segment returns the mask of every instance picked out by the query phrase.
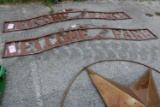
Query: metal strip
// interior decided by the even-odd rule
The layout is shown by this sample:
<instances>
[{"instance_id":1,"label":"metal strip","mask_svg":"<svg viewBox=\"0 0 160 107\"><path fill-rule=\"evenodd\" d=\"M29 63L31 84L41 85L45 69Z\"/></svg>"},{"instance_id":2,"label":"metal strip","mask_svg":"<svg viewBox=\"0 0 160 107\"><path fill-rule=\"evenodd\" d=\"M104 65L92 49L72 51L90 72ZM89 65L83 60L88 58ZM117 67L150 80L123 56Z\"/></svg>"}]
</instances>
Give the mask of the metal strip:
<instances>
[{"instance_id":1,"label":"metal strip","mask_svg":"<svg viewBox=\"0 0 160 107\"><path fill-rule=\"evenodd\" d=\"M6 21L4 22L3 31L2 31L3 33L8 32L18 31L22 30L26 30L35 28L46 25L47 24L56 23L56 22L72 20L77 19L95 19L112 20L124 20L131 19L126 13L122 12L101 12L89 11L83 10L85 11L75 10L76 11L72 10L67 10L69 11L54 13L56 14L51 14L40 16L34 18L22 20L14 21Z\"/></svg>"},{"instance_id":2,"label":"metal strip","mask_svg":"<svg viewBox=\"0 0 160 107\"><path fill-rule=\"evenodd\" d=\"M146 40L157 39L157 38L152 32L147 29L128 29L116 28L98 27L92 27L82 26L84 27L72 29L63 31L61 31L43 36L35 38L25 39L6 42L4 48L2 58L14 57L18 56L22 56L36 54L43 52L50 49L58 47L64 45L76 42L86 41L93 40L99 40L104 39L109 40L107 39L116 40L126 40L139 41ZM97 33L96 34L94 33L93 32L93 31Z\"/></svg>"}]
</instances>

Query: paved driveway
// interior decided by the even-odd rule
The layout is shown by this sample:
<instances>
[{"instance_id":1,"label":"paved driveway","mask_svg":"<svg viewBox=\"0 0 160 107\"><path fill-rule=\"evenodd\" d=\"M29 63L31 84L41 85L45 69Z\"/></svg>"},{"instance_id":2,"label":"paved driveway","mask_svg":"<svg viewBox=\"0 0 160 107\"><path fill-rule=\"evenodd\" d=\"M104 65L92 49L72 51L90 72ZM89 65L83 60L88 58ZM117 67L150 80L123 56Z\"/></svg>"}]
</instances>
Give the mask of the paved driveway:
<instances>
[{"instance_id":1,"label":"paved driveway","mask_svg":"<svg viewBox=\"0 0 160 107\"><path fill-rule=\"evenodd\" d=\"M63 46L35 55L21 57L17 57L4 59L0 59L0 64L6 65L7 73L7 83L3 102L1 107L59 107L62 96L69 82L78 71L89 64L93 62L98 60L109 59L125 59L137 61L141 62L160 70L160 40L156 39L158 40L142 41L102 40L98 40L75 43L69 45ZM5 41L21 39L40 36L52 33L63 27L65 29L66 29L75 24L85 24L106 25L109 27L136 28L147 28L153 32L156 36L160 38L160 16L156 15L155 12L160 12L160 2L152 1L154 2L133 2L133 0L129 1L103 0L98 0L94 1L90 1L77 3L64 3L54 6L55 12L66 8L85 9L97 11L104 11L108 12L115 11L123 11L132 17L132 20L117 21L91 20L79 20L69 21L47 25L45 26L30 30L13 32L9 33L4 33L0 32L0 56L1 56L3 46ZM83 72L75 81L71 87L66 99L65 103L65 107L105 107L103 100L97 92L88 75L86 72ZM130 86L140 75L142 75L147 68L139 65L122 62L107 62L101 63L89 67L102 75L126 86ZM15 20L19 19L30 18L44 14L48 14L50 8L39 5L33 4L28 5L21 5L13 6L5 5L0 5L0 26L2 27L3 22L6 20ZM153 72L153 73L158 90L160 94L160 74ZM152 17L147 15L145 13L154 15Z\"/></svg>"}]
</instances>

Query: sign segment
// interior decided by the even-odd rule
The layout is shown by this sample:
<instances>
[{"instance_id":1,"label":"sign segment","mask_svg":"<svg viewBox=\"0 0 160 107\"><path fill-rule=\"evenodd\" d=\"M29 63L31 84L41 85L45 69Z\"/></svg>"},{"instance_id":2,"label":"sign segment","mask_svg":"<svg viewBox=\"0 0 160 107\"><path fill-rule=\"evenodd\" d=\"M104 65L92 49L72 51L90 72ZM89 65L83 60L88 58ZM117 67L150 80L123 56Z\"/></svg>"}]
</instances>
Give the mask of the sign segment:
<instances>
[{"instance_id":1,"label":"sign segment","mask_svg":"<svg viewBox=\"0 0 160 107\"><path fill-rule=\"evenodd\" d=\"M44 25L58 22L63 21L79 19L92 19L115 20L124 20L131 19L126 13L122 12L104 12L88 11L82 11L80 10L76 11L72 10L74 11L57 12L59 13L45 15L36 17L34 18L22 20L12 21L8 21L4 22L3 32L8 32L24 30L32 29L37 27L44 26Z\"/></svg>"},{"instance_id":2,"label":"sign segment","mask_svg":"<svg viewBox=\"0 0 160 107\"><path fill-rule=\"evenodd\" d=\"M76 42L84 41L89 40L111 39L114 40L126 40L141 41L146 40L157 39L157 38L152 32L147 29L128 29L116 28L98 27L89 27L83 26L83 27L62 31L57 32L47 35L35 38L26 39L6 42L4 47L3 54L2 58L13 57L27 55L35 54L40 53L47 50L64 45ZM91 32L93 31L96 31L96 33Z\"/></svg>"}]
</instances>

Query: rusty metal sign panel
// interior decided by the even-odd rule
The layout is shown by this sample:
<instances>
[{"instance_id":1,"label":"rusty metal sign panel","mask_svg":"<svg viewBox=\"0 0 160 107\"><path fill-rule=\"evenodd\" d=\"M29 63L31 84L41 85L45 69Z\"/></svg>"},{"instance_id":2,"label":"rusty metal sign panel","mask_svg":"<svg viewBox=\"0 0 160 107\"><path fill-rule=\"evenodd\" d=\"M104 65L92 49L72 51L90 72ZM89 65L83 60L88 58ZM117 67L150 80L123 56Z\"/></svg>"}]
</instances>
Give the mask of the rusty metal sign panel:
<instances>
[{"instance_id":1,"label":"rusty metal sign panel","mask_svg":"<svg viewBox=\"0 0 160 107\"><path fill-rule=\"evenodd\" d=\"M146 73L133 85L129 88L117 83L106 78L96 73L89 69L87 69L88 73L90 76L94 84L102 97L104 101L108 107L160 107L160 101L157 89L156 88L154 80L152 76L151 69L148 69Z\"/></svg>"},{"instance_id":2,"label":"rusty metal sign panel","mask_svg":"<svg viewBox=\"0 0 160 107\"><path fill-rule=\"evenodd\" d=\"M5 43L3 52L2 57L3 58L11 57L28 55L40 53L47 50L64 45L76 42L84 41L89 40L111 39L116 40L130 40L139 41L146 40L157 39L157 38L152 32L147 29L126 29L116 28L98 27L80 26L80 27L72 29L61 31L43 36L35 38L21 40L11 41Z\"/></svg>"},{"instance_id":3,"label":"rusty metal sign panel","mask_svg":"<svg viewBox=\"0 0 160 107\"><path fill-rule=\"evenodd\" d=\"M62 12L57 12L59 13L45 15L29 19L13 21L8 21L4 22L3 31L4 32L10 32L14 31L25 30L34 28L46 25L47 24L55 23L57 22L70 20L81 19L95 19L112 20L122 20L131 19L126 13L122 12L99 12L83 10L77 10L67 9Z\"/></svg>"}]
</instances>

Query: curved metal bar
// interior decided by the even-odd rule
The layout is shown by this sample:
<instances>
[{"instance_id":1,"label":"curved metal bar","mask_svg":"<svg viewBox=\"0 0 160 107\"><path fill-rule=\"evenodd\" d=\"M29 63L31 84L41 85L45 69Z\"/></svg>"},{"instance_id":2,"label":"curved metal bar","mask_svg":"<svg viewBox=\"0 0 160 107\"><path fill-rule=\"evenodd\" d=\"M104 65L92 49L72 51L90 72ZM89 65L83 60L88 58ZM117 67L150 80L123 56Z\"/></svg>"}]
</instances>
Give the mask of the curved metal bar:
<instances>
[{"instance_id":1,"label":"curved metal bar","mask_svg":"<svg viewBox=\"0 0 160 107\"><path fill-rule=\"evenodd\" d=\"M160 71L152 67L147 65L140 62L129 60L125 60L115 59L111 60L113 59L109 60L100 60L92 63L81 69L72 79L68 85L63 95L61 102L60 107L64 107L65 100L69 90L71 86L77 77L87 68L95 64L105 62L114 62L112 61L119 62L127 62L137 64L142 65L148 68L150 68L155 71L159 73L160 73Z\"/></svg>"}]
</instances>

